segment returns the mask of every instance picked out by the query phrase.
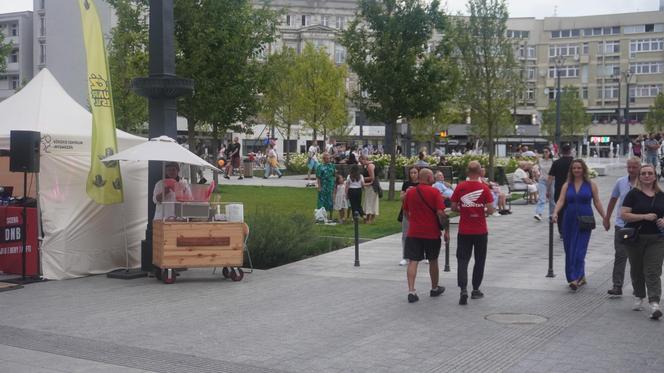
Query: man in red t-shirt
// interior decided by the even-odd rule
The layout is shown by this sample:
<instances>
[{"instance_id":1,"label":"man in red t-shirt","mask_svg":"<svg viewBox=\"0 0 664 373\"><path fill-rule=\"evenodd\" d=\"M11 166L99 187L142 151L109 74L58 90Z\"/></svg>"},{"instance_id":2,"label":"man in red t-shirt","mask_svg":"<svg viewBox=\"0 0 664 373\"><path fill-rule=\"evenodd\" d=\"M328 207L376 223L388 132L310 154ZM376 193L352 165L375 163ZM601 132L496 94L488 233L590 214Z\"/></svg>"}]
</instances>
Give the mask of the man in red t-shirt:
<instances>
[{"instance_id":1,"label":"man in red t-shirt","mask_svg":"<svg viewBox=\"0 0 664 373\"><path fill-rule=\"evenodd\" d=\"M419 185L408 189L403 201L403 212L409 223L405 245L405 257L408 261L407 272L407 278L409 290L408 301L412 303L420 300L414 287L418 263L426 257L429 261L429 267L432 287L430 291L430 297L440 296L446 288L438 286L439 276L438 256L440 252L441 240L441 231L438 224L438 215L444 215L445 206L440 192L432 186L434 179L432 171L426 168L419 171Z\"/></svg>"},{"instance_id":2,"label":"man in red t-shirt","mask_svg":"<svg viewBox=\"0 0 664 373\"><path fill-rule=\"evenodd\" d=\"M467 168L467 175L468 179L457 186L451 198L452 204L452 210L460 212L460 219L457 239L458 285L461 290L459 305L466 305L468 296L467 289L468 265L474 248L474 256L475 264L473 270L471 299L481 299L484 295L479 289L482 281L487 251L487 243L488 233L485 214L492 214L494 210L492 193L488 186L480 180L481 172L481 165L476 161L471 161Z\"/></svg>"}]
</instances>

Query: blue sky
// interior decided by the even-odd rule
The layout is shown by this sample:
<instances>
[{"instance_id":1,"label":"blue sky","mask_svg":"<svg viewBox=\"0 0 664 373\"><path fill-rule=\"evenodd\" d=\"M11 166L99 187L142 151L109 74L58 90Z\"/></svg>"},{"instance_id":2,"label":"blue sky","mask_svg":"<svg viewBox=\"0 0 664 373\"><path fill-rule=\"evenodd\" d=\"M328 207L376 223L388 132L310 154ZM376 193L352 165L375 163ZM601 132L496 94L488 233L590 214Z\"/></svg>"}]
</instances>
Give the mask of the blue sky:
<instances>
[{"instance_id":1,"label":"blue sky","mask_svg":"<svg viewBox=\"0 0 664 373\"><path fill-rule=\"evenodd\" d=\"M575 16L631 12L640 11L653 11L658 9L659 5L659 0L586 0L582 1L574 0L508 0L508 5L511 17L533 17L540 18L553 16L557 5L557 16ZM0 13L2 13L25 10L32 10L33 0L0 0ZM447 0L448 9L451 13L464 12L467 0Z\"/></svg>"}]
</instances>

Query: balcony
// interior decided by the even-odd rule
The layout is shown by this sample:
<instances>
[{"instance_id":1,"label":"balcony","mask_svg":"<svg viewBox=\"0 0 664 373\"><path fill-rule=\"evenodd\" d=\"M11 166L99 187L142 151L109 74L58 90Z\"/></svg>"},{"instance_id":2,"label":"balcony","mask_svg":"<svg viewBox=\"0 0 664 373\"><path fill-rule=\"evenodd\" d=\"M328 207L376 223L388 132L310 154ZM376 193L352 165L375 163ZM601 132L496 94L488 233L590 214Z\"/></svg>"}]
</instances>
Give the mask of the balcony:
<instances>
[{"instance_id":1,"label":"balcony","mask_svg":"<svg viewBox=\"0 0 664 373\"><path fill-rule=\"evenodd\" d=\"M13 63L7 63L5 73L18 73L20 70L20 64L17 62Z\"/></svg>"}]
</instances>

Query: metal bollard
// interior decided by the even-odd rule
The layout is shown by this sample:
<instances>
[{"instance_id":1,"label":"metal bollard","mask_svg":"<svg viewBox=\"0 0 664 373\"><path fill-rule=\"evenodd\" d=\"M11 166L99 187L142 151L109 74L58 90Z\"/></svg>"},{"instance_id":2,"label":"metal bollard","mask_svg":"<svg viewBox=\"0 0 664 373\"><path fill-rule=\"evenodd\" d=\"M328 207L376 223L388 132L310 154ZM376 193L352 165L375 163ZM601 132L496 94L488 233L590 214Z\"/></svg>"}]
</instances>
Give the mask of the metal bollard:
<instances>
[{"instance_id":1,"label":"metal bollard","mask_svg":"<svg viewBox=\"0 0 664 373\"><path fill-rule=\"evenodd\" d=\"M450 272L449 257L449 250L450 244L449 240L445 240L445 257L444 272Z\"/></svg>"},{"instance_id":2,"label":"metal bollard","mask_svg":"<svg viewBox=\"0 0 664 373\"><path fill-rule=\"evenodd\" d=\"M547 277L551 278L555 277L555 275L553 271L553 240L554 228L554 224L552 220L552 217L549 217L549 245L548 250L549 248L548 267L548 272L546 276Z\"/></svg>"},{"instance_id":3,"label":"metal bollard","mask_svg":"<svg viewBox=\"0 0 664 373\"><path fill-rule=\"evenodd\" d=\"M354 264L355 268L360 266L359 255L359 214L356 210L353 214L354 226L355 249L355 260Z\"/></svg>"}]
</instances>

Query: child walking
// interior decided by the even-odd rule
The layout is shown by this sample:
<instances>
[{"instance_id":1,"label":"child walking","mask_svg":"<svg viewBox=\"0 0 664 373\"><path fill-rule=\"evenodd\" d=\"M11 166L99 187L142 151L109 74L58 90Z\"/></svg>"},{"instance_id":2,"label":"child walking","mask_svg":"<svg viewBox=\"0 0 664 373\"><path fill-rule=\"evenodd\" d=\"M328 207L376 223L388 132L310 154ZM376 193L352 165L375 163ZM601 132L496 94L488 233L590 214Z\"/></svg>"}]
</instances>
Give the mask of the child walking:
<instances>
[{"instance_id":1,"label":"child walking","mask_svg":"<svg viewBox=\"0 0 664 373\"><path fill-rule=\"evenodd\" d=\"M346 209L348 208L348 204L346 188L345 181L342 175L337 175L335 179L335 188L333 192L333 200L334 202L333 207L335 211L338 211L339 219L339 223L343 224L346 216Z\"/></svg>"},{"instance_id":2,"label":"child walking","mask_svg":"<svg viewBox=\"0 0 664 373\"><path fill-rule=\"evenodd\" d=\"M346 182L346 191L350 204L349 218L352 218L356 211L362 217L365 215L362 206L361 201L362 195L362 191L364 184L364 178L360 171L360 166L356 164L351 166Z\"/></svg>"}]
</instances>

